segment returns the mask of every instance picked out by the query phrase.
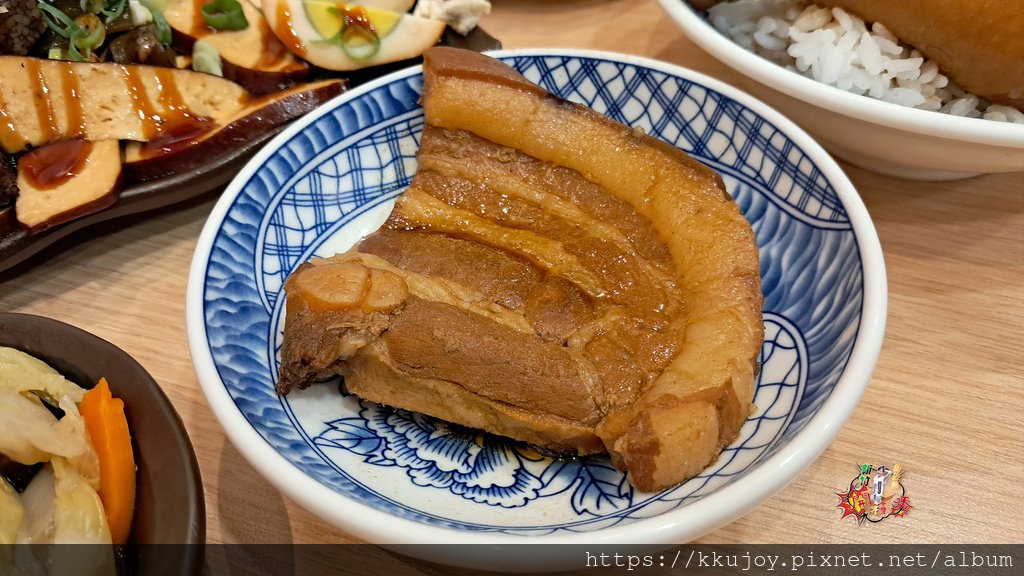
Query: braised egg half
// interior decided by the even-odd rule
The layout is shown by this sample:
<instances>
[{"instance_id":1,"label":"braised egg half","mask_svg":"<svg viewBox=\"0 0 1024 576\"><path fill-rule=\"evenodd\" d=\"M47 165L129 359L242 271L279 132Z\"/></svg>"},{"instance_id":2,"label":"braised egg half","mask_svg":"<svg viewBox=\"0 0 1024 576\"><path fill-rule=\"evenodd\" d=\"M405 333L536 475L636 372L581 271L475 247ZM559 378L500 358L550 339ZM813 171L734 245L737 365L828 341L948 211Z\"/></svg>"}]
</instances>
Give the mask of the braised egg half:
<instances>
[{"instance_id":1,"label":"braised egg half","mask_svg":"<svg viewBox=\"0 0 1024 576\"><path fill-rule=\"evenodd\" d=\"M429 47L437 43L446 26L444 22L418 17L405 12L412 3L406 0L366 0L358 5L316 0L263 0L262 10L273 32L291 52L315 65L329 70L346 71L407 59L420 55Z\"/></svg>"}]
</instances>

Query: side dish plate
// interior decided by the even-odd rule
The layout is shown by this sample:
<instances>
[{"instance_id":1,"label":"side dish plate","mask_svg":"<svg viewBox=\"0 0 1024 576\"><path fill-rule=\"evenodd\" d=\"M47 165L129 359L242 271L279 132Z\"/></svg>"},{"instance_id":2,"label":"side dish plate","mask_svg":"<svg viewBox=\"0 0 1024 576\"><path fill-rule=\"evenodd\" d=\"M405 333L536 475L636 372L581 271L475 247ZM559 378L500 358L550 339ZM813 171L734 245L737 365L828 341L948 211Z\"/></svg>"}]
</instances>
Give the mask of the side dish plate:
<instances>
[{"instance_id":1,"label":"side dish plate","mask_svg":"<svg viewBox=\"0 0 1024 576\"><path fill-rule=\"evenodd\" d=\"M223 188L262 145L280 132L280 128L270 131L212 158L197 170L130 185L121 190L115 203L109 207L37 233L31 233L17 222L13 204L0 208L0 272L20 263L62 238L77 231L122 216L137 214L179 203ZM478 26L464 37L448 28L442 37L440 44L479 51L501 48L500 42ZM352 72L346 75L348 86L357 86L390 72L416 63L413 59ZM325 77L329 73L320 71L317 77Z\"/></svg>"},{"instance_id":2,"label":"side dish plate","mask_svg":"<svg viewBox=\"0 0 1024 576\"><path fill-rule=\"evenodd\" d=\"M57 320L28 314L0 313L0 346L12 347L39 358L80 386L91 388L102 376L108 379L113 395L123 400L132 438L137 467L136 507L129 544L204 544L206 537L205 501L200 472L193 448L182 421L162 389L141 365L121 349L90 333ZM201 566L201 546L180 546L161 554L151 554L152 548L134 558L127 559L136 574L195 574Z\"/></svg>"}]
</instances>

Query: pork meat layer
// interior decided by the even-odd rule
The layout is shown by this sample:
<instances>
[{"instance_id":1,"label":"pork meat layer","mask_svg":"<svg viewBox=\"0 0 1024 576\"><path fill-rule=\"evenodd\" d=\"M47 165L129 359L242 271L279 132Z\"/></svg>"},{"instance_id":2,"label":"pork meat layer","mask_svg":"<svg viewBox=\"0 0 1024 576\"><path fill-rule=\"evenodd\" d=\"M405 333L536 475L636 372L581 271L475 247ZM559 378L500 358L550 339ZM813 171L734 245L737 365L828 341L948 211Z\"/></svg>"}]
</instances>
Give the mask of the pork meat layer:
<instances>
[{"instance_id":1,"label":"pork meat layer","mask_svg":"<svg viewBox=\"0 0 1024 576\"><path fill-rule=\"evenodd\" d=\"M348 390L368 400L423 413L565 453L586 454L607 451L641 491L673 485L699 472L734 438L750 410L756 355L762 339L757 254L752 232L715 173L671 147L577 105L557 99L486 55L434 48L426 54L424 101L426 119L415 178L382 228L344 254L303 264L286 282L287 312L278 391L284 394L336 375L343 375Z\"/></svg>"}]
</instances>

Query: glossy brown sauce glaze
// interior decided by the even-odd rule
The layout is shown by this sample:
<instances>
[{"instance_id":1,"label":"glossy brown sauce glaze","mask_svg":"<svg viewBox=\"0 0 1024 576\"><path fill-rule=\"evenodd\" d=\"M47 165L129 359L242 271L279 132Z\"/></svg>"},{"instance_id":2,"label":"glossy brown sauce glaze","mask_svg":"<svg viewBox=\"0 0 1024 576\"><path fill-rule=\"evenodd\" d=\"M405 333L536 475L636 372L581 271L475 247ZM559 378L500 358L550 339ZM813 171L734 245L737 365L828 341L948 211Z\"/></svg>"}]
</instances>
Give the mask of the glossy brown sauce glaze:
<instances>
[{"instance_id":1,"label":"glossy brown sauce glaze","mask_svg":"<svg viewBox=\"0 0 1024 576\"><path fill-rule=\"evenodd\" d=\"M126 81L128 92L132 102L132 109L141 121L141 129L143 138L147 140L155 136L159 127L161 120L159 113L149 95L140 72L135 66L121 66Z\"/></svg>"},{"instance_id":2,"label":"glossy brown sauce glaze","mask_svg":"<svg viewBox=\"0 0 1024 576\"><path fill-rule=\"evenodd\" d=\"M195 115L188 107L175 81L171 69L158 69L156 73L160 90L157 100L163 110L157 132L140 146L140 155L145 159L176 151L196 143L216 126L208 119Z\"/></svg>"},{"instance_id":3,"label":"glossy brown sauce glaze","mask_svg":"<svg viewBox=\"0 0 1024 576\"><path fill-rule=\"evenodd\" d=\"M19 171L34 188L41 189L52 189L64 183L81 172L85 165L93 146L91 142L77 139L52 143L25 153L19 160Z\"/></svg>"},{"instance_id":4,"label":"glossy brown sauce glaze","mask_svg":"<svg viewBox=\"0 0 1024 576\"><path fill-rule=\"evenodd\" d=\"M160 92L157 97L157 101L166 110L163 117L165 122L180 116L190 115L190 111L181 92L178 87L171 69L167 68L157 68L155 72Z\"/></svg>"},{"instance_id":5,"label":"glossy brown sauce glaze","mask_svg":"<svg viewBox=\"0 0 1024 576\"><path fill-rule=\"evenodd\" d=\"M216 127L215 123L205 118L188 116L182 116L162 125L158 134L149 140L140 144L139 149L140 158L150 158L177 151L196 144Z\"/></svg>"},{"instance_id":6,"label":"glossy brown sauce glaze","mask_svg":"<svg viewBox=\"0 0 1024 576\"><path fill-rule=\"evenodd\" d=\"M400 269L457 285L524 318L538 343L560 347L581 361L595 387L593 393L601 413L633 402L680 352L684 332L674 320L684 305L669 252L650 222L629 205L572 170L539 161L519 151L492 143L468 133L426 126L418 158L419 167L414 185L401 199L382 230L363 241L358 250L380 257ZM494 320L495 335L507 326Z\"/></svg>"},{"instance_id":7,"label":"glossy brown sauce glaze","mask_svg":"<svg viewBox=\"0 0 1024 576\"><path fill-rule=\"evenodd\" d=\"M10 116L2 91L0 91L0 146L6 152L11 153L19 151L27 145L27 140L18 130Z\"/></svg>"},{"instance_id":8,"label":"glossy brown sauce glaze","mask_svg":"<svg viewBox=\"0 0 1024 576\"><path fill-rule=\"evenodd\" d=\"M43 141L55 140L59 135L59 131L55 123L56 119L50 95L50 88L47 83L39 59L29 58L25 60L25 65L32 83L33 101Z\"/></svg>"},{"instance_id":9,"label":"glossy brown sauce glaze","mask_svg":"<svg viewBox=\"0 0 1024 576\"><path fill-rule=\"evenodd\" d=\"M209 26L204 17L202 11L203 6L212 0L193 0L191 35L196 41L211 33L216 32L213 28Z\"/></svg>"},{"instance_id":10,"label":"glossy brown sauce glaze","mask_svg":"<svg viewBox=\"0 0 1024 576\"><path fill-rule=\"evenodd\" d=\"M301 56L306 53L306 47L295 31L292 25L292 18L289 6L285 0L263 0L266 1L277 1L275 29L276 35L294 54Z\"/></svg>"},{"instance_id":11,"label":"glossy brown sauce glaze","mask_svg":"<svg viewBox=\"0 0 1024 576\"><path fill-rule=\"evenodd\" d=\"M143 131L146 141L140 146L140 153L143 158L149 158L181 149L196 143L207 133L216 128L216 124L210 119L195 114L188 106L177 85L172 69L158 68L155 72L157 83L156 106L148 93L137 69L128 67L127 72L129 90L132 95L132 101L142 122Z\"/></svg>"},{"instance_id":12,"label":"glossy brown sauce glaze","mask_svg":"<svg viewBox=\"0 0 1024 576\"><path fill-rule=\"evenodd\" d=\"M75 137L80 137L85 136L86 132L85 118L81 88L78 76L74 68L69 66L65 68L65 75L63 85L64 100L67 111L67 134Z\"/></svg>"},{"instance_id":13,"label":"glossy brown sauce glaze","mask_svg":"<svg viewBox=\"0 0 1024 576\"><path fill-rule=\"evenodd\" d=\"M260 18L258 22L262 48L260 56L255 65L256 69L266 70L270 69L288 72L305 69L305 65L293 57L286 47L274 33L266 19Z\"/></svg>"},{"instance_id":14,"label":"glossy brown sauce glaze","mask_svg":"<svg viewBox=\"0 0 1024 576\"><path fill-rule=\"evenodd\" d=\"M17 109L11 110L0 91L0 145L7 153L16 153L25 149L29 144L44 145L51 142L84 137L88 134L88 128L80 74L85 74L80 67L92 65L47 62L27 57L22 65L28 74L28 118L34 117L39 133L25 132L24 119ZM177 139L182 133L181 124L203 124L205 130L213 129L212 123L192 111L178 86L174 70L169 68L105 64L99 66L117 66L124 83L124 93L128 95L127 109L139 119L139 139L144 141L156 138L165 130L173 127ZM241 105L249 104L249 96L243 92ZM62 109L58 116L57 107Z\"/></svg>"}]
</instances>

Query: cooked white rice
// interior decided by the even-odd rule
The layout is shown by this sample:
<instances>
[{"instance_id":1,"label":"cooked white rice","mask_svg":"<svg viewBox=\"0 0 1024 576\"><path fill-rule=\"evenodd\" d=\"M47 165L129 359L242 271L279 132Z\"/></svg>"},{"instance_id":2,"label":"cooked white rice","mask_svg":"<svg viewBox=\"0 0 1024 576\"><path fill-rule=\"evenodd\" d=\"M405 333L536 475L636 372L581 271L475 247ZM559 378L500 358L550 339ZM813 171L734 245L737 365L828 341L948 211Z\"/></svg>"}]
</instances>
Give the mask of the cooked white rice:
<instances>
[{"instance_id":1,"label":"cooked white rice","mask_svg":"<svg viewBox=\"0 0 1024 576\"><path fill-rule=\"evenodd\" d=\"M906 106L964 116L1024 124L1024 113L1014 108L988 102L959 88L940 72L935 62L925 58L916 50L902 43L879 22L868 27L863 20L839 8L824 8L804 0L735 0L714 5L708 12L712 25L741 46L789 69L821 82L847 91Z\"/></svg>"}]
</instances>

